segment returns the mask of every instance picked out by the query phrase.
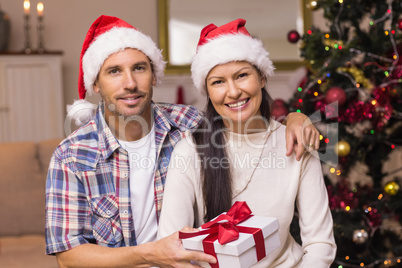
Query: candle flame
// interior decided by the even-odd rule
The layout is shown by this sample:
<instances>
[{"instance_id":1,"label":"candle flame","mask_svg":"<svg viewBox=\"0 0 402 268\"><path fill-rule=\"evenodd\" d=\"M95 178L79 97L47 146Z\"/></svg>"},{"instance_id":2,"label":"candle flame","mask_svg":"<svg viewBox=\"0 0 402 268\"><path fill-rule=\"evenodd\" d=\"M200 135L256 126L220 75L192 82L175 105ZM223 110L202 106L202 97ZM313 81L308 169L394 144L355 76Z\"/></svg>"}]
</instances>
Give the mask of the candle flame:
<instances>
[{"instance_id":1,"label":"candle flame","mask_svg":"<svg viewBox=\"0 0 402 268\"><path fill-rule=\"evenodd\" d=\"M42 2L39 2L37 5L37 11L40 13L42 13L44 9L44 6Z\"/></svg>"},{"instance_id":2,"label":"candle flame","mask_svg":"<svg viewBox=\"0 0 402 268\"><path fill-rule=\"evenodd\" d=\"M29 0L25 0L24 3L24 10L26 10L26 11L30 9L30 4Z\"/></svg>"}]
</instances>

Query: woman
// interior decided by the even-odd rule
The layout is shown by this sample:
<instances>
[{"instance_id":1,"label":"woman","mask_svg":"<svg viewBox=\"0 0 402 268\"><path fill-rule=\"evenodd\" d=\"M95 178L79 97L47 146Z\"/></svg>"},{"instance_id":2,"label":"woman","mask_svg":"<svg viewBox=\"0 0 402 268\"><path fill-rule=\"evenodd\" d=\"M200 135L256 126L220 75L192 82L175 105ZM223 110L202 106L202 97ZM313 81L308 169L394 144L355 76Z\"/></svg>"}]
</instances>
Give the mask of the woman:
<instances>
[{"instance_id":1,"label":"woman","mask_svg":"<svg viewBox=\"0 0 402 268\"><path fill-rule=\"evenodd\" d=\"M166 236L186 226L199 226L223 212L228 210L235 201L246 201L254 215L276 217L279 222L280 247L252 267L329 267L334 260L336 249L332 231L333 223L328 204L327 194L318 157L307 152L299 162L294 156L287 157L285 150L285 127L270 118L270 106L271 100L266 90L268 77L272 75L274 68L261 42L251 37L245 27L245 20L239 19L222 26L208 25L202 31L196 55L192 64L192 78L197 89L206 91L208 98L204 125L193 134L193 139L183 140L176 146L172 156L166 181L163 206L159 227L159 236ZM293 218L295 203L298 210L302 242L301 246L294 240L289 231L290 225Z\"/></svg>"}]
</instances>

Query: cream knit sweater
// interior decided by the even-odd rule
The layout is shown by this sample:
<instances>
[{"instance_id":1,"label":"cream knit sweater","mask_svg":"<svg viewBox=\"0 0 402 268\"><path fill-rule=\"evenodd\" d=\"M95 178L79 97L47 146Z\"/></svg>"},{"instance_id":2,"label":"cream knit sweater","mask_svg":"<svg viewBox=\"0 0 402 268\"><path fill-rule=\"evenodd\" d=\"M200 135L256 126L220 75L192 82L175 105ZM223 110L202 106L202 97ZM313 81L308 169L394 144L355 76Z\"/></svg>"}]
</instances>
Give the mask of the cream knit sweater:
<instances>
[{"instance_id":1,"label":"cream knit sweater","mask_svg":"<svg viewBox=\"0 0 402 268\"><path fill-rule=\"evenodd\" d=\"M274 217L278 218L281 246L252 267L281 267L285 268L298 267L314 268L329 267L335 257L336 247L333 235L333 221L328 205L328 198L318 157L307 152L300 161L296 161L294 155L287 157L285 142L285 127L272 119L268 131L249 135L243 135L232 133L228 134L228 153L232 168L234 196L232 201L246 201L254 215ZM190 139L184 139L177 144L172 155L166 180L164 198L159 225L158 237L164 237L186 226L192 226L197 227L203 224L204 207L200 181L200 163L194 145ZM289 233L289 228L293 217L295 203L298 209L301 233L302 245L298 244ZM228 163L217 159L216 165Z\"/></svg>"}]
</instances>

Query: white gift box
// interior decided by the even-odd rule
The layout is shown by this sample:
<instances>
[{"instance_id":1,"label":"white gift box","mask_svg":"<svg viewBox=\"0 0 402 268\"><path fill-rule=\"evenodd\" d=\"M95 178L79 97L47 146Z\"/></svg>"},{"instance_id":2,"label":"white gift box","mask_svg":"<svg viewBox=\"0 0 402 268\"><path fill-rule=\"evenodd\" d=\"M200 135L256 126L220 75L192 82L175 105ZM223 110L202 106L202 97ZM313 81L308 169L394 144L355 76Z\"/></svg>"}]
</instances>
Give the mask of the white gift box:
<instances>
[{"instance_id":1,"label":"white gift box","mask_svg":"<svg viewBox=\"0 0 402 268\"><path fill-rule=\"evenodd\" d=\"M257 257L254 238L252 234L244 233L240 232L237 240L221 245L218 240L214 241L214 248L216 253L220 268L247 268L257 263L258 262ZM268 217L253 216L243 222L236 225L239 226L249 227L262 229L262 231L264 238L266 257L271 252L280 246L280 242L278 230L279 226L277 218ZM205 234L203 235L197 236L190 238L182 239L183 247L188 250L204 251L202 242L209 234ZM206 263L198 263L204 267L211 267Z\"/></svg>"}]
</instances>

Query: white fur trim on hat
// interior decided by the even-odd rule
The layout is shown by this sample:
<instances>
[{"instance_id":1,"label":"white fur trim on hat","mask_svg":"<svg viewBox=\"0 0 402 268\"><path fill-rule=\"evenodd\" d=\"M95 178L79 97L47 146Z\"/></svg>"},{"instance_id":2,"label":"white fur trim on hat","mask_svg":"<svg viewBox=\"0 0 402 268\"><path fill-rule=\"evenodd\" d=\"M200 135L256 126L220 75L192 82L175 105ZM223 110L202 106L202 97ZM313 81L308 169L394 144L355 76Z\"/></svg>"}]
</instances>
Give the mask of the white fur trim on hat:
<instances>
[{"instance_id":1,"label":"white fur trim on hat","mask_svg":"<svg viewBox=\"0 0 402 268\"><path fill-rule=\"evenodd\" d=\"M74 121L77 126L81 126L89 122L95 114L95 111L97 106L96 105L89 102L84 99L80 99L82 100L75 100L73 104L71 105L67 105L67 118L70 118L74 120Z\"/></svg>"},{"instance_id":2,"label":"white fur trim on hat","mask_svg":"<svg viewBox=\"0 0 402 268\"><path fill-rule=\"evenodd\" d=\"M266 79L273 75L274 67L272 61L268 58L269 54L264 47L262 41L243 34L226 34L210 40L206 43L198 47L196 55L194 56L191 68L193 82L195 86L200 92L205 93L205 80L211 69L217 65L235 61L246 61L252 64L258 68Z\"/></svg>"},{"instance_id":3,"label":"white fur trim on hat","mask_svg":"<svg viewBox=\"0 0 402 268\"><path fill-rule=\"evenodd\" d=\"M93 85L102 66L105 60L112 54L128 48L134 48L139 50L149 57L153 66L155 76L157 82L159 84L164 74L164 70L166 62L163 61L163 57L161 52L150 37L133 28L115 27L99 36L94 40L85 53L82 60L82 65L84 76L84 80L85 88L89 94L93 94Z\"/></svg>"}]
</instances>

